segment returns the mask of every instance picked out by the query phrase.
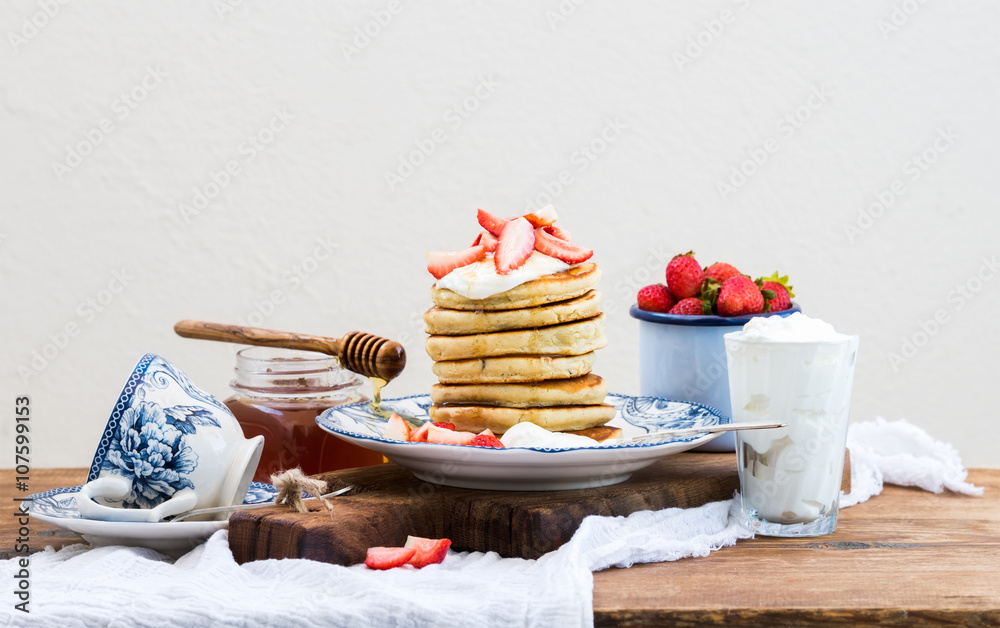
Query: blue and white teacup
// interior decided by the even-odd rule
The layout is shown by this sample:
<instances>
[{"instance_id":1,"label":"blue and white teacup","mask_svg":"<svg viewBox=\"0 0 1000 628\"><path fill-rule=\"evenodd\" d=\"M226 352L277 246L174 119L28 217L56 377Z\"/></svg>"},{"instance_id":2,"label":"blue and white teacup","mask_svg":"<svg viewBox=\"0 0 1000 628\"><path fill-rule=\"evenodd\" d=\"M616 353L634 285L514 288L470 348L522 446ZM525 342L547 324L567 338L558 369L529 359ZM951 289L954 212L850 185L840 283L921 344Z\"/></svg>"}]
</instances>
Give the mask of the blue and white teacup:
<instances>
[{"instance_id":1,"label":"blue and white teacup","mask_svg":"<svg viewBox=\"0 0 1000 628\"><path fill-rule=\"evenodd\" d=\"M237 505L243 502L262 451L263 437L245 438L237 420L222 402L194 386L184 373L162 357L146 353L134 368L117 400L103 433L88 475L88 481L79 491L77 501L80 514L83 518L110 521L157 521L196 508Z\"/></svg>"}]
</instances>

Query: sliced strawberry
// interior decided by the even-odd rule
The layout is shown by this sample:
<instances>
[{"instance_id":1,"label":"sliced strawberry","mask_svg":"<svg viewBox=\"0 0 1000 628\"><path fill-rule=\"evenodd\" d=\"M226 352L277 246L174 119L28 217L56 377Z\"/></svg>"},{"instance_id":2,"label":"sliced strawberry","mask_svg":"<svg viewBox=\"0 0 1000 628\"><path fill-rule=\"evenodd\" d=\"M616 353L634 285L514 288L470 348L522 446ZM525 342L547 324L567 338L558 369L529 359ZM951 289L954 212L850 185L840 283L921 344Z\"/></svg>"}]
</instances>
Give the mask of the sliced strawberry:
<instances>
[{"instance_id":1,"label":"sliced strawberry","mask_svg":"<svg viewBox=\"0 0 1000 628\"><path fill-rule=\"evenodd\" d=\"M430 425L427 434L427 443L463 445L469 445L477 435L470 432L458 431L440 428Z\"/></svg>"},{"instance_id":2,"label":"sliced strawberry","mask_svg":"<svg viewBox=\"0 0 1000 628\"><path fill-rule=\"evenodd\" d=\"M535 212L529 213L522 216L526 219L536 228L550 226L557 220L557 215L553 205L549 204Z\"/></svg>"},{"instance_id":3,"label":"sliced strawberry","mask_svg":"<svg viewBox=\"0 0 1000 628\"><path fill-rule=\"evenodd\" d=\"M483 230L477 236L472 246L481 245L485 247L487 252L491 252L495 251L498 241L496 237L491 233L489 231Z\"/></svg>"},{"instance_id":4,"label":"sliced strawberry","mask_svg":"<svg viewBox=\"0 0 1000 628\"><path fill-rule=\"evenodd\" d=\"M453 432L455 429L455 424L448 422L436 421L431 424L432 425L439 428L452 430Z\"/></svg>"},{"instance_id":5,"label":"sliced strawberry","mask_svg":"<svg viewBox=\"0 0 1000 628\"><path fill-rule=\"evenodd\" d=\"M404 548L411 548L415 549L415 555L407 562L418 569L431 564L439 564L443 562L451 545L450 539L432 539L412 536L408 536Z\"/></svg>"},{"instance_id":6,"label":"sliced strawberry","mask_svg":"<svg viewBox=\"0 0 1000 628\"><path fill-rule=\"evenodd\" d=\"M424 422L419 428L414 431L412 431L409 440L411 442L427 442L427 437L429 429L431 426L431 422Z\"/></svg>"},{"instance_id":7,"label":"sliced strawberry","mask_svg":"<svg viewBox=\"0 0 1000 628\"><path fill-rule=\"evenodd\" d=\"M553 225L544 227L544 231L558 238L567 242L571 242L571 233L568 231L560 228Z\"/></svg>"},{"instance_id":8,"label":"sliced strawberry","mask_svg":"<svg viewBox=\"0 0 1000 628\"><path fill-rule=\"evenodd\" d=\"M409 425L397 414L393 413L388 420L386 428L382 436L387 439L406 441L410 440L411 432Z\"/></svg>"},{"instance_id":9,"label":"sliced strawberry","mask_svg":"<svg viewBox=\"0 0 1000 628\"><path fill-rule=\"evenodd\" d=\"M568 242L552 235L548 233L543 229L535 229L535 235L534 248L540 252L570 264L576 264L587 260L593 255L593 251Z\"/></svg>"},{"instance_id":10,"label":"sliced strawberry","mask_svg":"<svg viewBox=\"0 0 1000 628\"><path fill-rule=\"evenodd\" d=\"M487 231L483 233L482 240L481 244L486 247L487 252L495 252L498 244L498 239L492 234Z\"/></svg>"},{"instance_id":11,"label":"sliced strawberry","mask_svg":"<svg viewBox=\"0 0 1000 628\"><path fill-rule=\"evenodd\" d=\"M487 249L482 245L477 245L463 251L451 252L430 252L426 253L427 263L427 269L436 279L440 279L455 269L464 266L471 264L484 258Z\"/></svg>"},{"instance_id":12,"label":"sliced strawberry","mask_svg":"<svg viewBox=\"0 0 1000 628\"><path fill-rule=\"evenodd\" d=\"M477 435L474 438L471 443L472 446L492 448L506 448L503 444L494 434L491 430L487 428Z\"/></svg>"},{"instance_id":13,"label":"sliced strawberry","mask_svg":"<svg viewBox=\"0 0 1000 628\"><path fill-rule=\"evenodd\" d=\"M499 237L500 234L503 228L509 220L495 215L479 208L477 215L479 224L493 235Z\"/></svg>"},{"instance_id":14,"label":"sliced strawberry","mask_svg":"<svg viewBox=\"0 0 1000 628\"><path fill-rule=\"evenodd\" d=\"M385 570L404 565L416 554L417 550L413 548L372 547L367 550L365 565L372 569Z\"/></svg>"},{"instance_id":15,"label":"sliced strawberry","mask_svg":"<svg viewBox=\"0 0 1000 628\"><path fill-rule=\"evenodd\" d=\"M507 223L504 227L498 239L497 247L494 256L495 267L498 274L505 275L522 266L534 250L536 237L535 230L525 218L520 217Z\"/></svg>"}]
</instances>

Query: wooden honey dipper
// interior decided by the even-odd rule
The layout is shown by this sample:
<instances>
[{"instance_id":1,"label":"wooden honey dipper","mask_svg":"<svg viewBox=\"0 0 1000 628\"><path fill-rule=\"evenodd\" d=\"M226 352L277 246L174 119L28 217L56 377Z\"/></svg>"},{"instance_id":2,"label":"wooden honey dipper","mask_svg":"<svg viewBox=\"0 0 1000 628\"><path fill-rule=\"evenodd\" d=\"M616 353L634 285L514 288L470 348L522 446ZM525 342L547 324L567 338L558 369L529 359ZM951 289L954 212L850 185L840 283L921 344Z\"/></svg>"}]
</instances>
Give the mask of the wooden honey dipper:
<instances>
[{"instance_id":1,"label":"wooden honey dipper","mask_svg":"<svg viewBox=\"0 0 1000 628\"><path fill-rule=\"evenodd\" d=\"M182 320L175 324L174 329L177 334L184 337L258 346L266 346L319 352L337 357L343 367L368 377L376 377L388 382L398 376L405 366L406 356L404 348L397 342L368 333L353 331L340 338L332 338L234 325L230 325L192 320Z\"/></svg>"}]
</instances>

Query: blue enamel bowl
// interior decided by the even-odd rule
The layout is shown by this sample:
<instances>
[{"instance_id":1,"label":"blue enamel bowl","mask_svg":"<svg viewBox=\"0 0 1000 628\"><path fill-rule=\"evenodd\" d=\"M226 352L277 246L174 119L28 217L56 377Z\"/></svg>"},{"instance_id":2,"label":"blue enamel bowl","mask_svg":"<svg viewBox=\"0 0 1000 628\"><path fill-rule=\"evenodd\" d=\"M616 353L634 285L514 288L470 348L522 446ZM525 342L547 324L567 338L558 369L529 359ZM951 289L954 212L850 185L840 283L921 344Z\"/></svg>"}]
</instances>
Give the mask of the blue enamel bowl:
<instances>
[{"instance_id":1,"label":"blue enamel bowl","mask_svg":"<svg viewBox=\"0 0 1000 628\"><path fill-rule=\"evenodd\" d=\"M736 317L674 315L640 310L636 304L630 308L629 315L639 320L640 366L640 395L698 403L716 408L728 418L732 416L725 348L723 337L726 333L737 331L754 316L786 316L801 310L794 301L790 309L778 312ZM721 452L735 451L735 437L733 432L728 432L699 448L698 451Z\"/></svg>"}]
</instances>

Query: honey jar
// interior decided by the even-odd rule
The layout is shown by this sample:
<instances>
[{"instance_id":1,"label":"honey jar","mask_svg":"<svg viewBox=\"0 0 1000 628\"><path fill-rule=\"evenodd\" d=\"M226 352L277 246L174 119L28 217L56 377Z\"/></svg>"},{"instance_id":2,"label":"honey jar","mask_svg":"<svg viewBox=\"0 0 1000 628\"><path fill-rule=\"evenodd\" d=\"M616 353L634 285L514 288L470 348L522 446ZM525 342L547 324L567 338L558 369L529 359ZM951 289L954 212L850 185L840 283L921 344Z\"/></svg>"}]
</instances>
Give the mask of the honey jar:
<instances>
[{"instance_id":1,"label":"honey jar","mask_svg":"<svg viewBox=\"0 0 1000 628\"><path fill-rule=\"evenodd\" d=\"M341 469L379 464L383 461L382 454L346 442L321 429L314 419L329 407L370 400L364 390L370 385L367 379L341 367L336 357L317 353L267 347L249 347L236 353L235 379L229 384L235 393L224 402L237 418L246 437L264 436L263 452L254 477L255 481L269 482L272 474L299 466L306 475Z\"/></svg>"}]
</instances>

